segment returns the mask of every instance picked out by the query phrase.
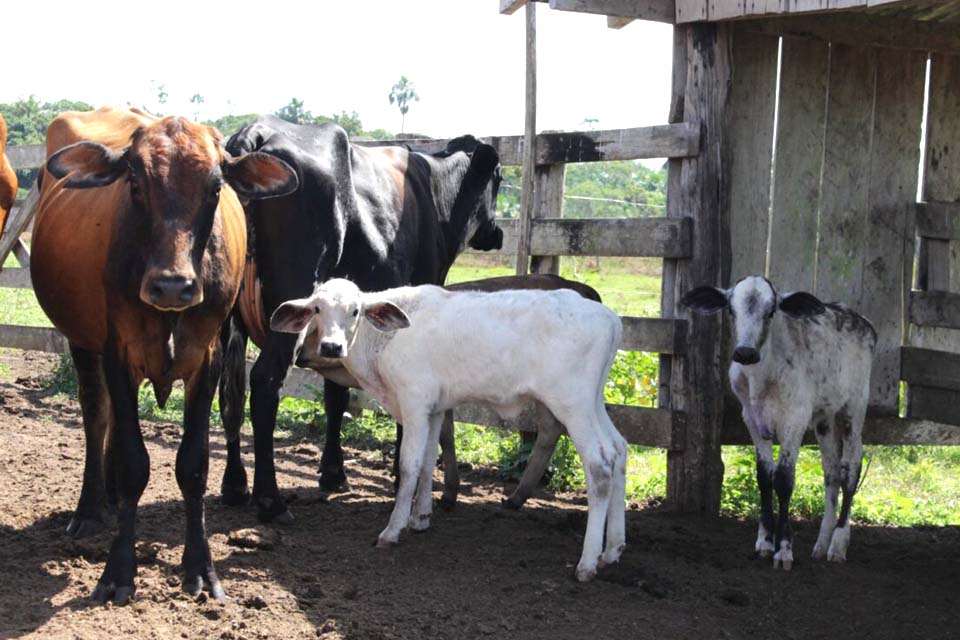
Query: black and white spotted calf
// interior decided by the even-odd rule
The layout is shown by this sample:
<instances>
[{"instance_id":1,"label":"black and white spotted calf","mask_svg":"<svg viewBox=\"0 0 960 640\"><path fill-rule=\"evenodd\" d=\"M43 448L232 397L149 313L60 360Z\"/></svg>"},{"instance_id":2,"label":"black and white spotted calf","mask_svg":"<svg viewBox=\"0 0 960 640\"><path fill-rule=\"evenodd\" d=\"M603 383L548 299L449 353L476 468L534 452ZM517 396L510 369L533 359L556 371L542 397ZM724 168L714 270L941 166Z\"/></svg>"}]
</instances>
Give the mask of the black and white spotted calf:
<instances>
[{"instance_id":1,"label":"black and white spotted calf","mask_svg":"<svg viewBox=\"0 0 960 640\"><path fill-rule=\"evenodd\" d=\"M825 512L812 557L837 562L845 561L850 535L849 513L860 475L862 454L862 429L868 402L870 372L877 336L870 322L855 312L839 304L825 304L809 293L799 292L781 296L767 278L752 276L740 280L733 288L698 287L685 295L681 303L700 313L715 313L725 309L730 311L735 344L729 375L732 388L742 405L742 415L757 451L757 478L761 496L761 514L756 549L764 558L773 553L774 567L792 568L792 534L788 515L798 451L807 428L814 427L821 452L825 487ZM774 466L772 448L774 436L781 445L779 458ZM775 490L779 503L779 516L775 528L772 495ZM844 494L838 520L837 499L841 488Z\"/></svg>"}]
</instances>

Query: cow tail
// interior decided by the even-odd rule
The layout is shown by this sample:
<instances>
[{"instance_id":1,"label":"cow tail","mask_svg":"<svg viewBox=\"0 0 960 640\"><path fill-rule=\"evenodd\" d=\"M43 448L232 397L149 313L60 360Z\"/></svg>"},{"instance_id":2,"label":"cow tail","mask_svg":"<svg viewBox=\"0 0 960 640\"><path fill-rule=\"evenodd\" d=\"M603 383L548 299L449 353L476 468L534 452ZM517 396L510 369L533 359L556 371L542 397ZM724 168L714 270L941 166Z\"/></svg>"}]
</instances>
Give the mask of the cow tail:
<instances>
[{"instance_id":1,"label":"cow tail","mask_svg":"<svg viewBox=\"0 0 960 640\"><path fill-rule=\"evenodd\" d=\"M244 420L244 410L246 398L246 357L247 335L236 306L227 321L223 325L220 338L223 357L223 365L219 388L220 400L220 411L227 442L232 442L240 438L240 430Z\"/></svg>"}]
</instances>

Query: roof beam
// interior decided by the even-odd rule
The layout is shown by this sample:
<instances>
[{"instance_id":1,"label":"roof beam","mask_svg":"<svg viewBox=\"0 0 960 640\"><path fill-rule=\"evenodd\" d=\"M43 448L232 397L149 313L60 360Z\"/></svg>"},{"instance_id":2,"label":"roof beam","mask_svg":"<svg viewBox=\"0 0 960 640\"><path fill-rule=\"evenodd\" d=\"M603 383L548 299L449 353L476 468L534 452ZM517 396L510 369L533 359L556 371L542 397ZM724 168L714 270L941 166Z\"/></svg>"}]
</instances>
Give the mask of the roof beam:
<instances>
[{"instance_id":1,"label":"roof beam","mask_svg":"<svg viewBox=\"0 0 960 640\"><path fill-rule=\"evenodd\" d=\"M549 0L550 7L556 10L598 14L620 18L630 18L674 24L676 15L675 0Z\"/></svg>"},{"instance_id":2,"label":"roof beam","mask_svg":"<svg viewBox=\"0 0 960 640\"><path fill-rule=\"evenodd\" d=\"M500 0L499 13L506 15L511 15L526 4L527 0Z\"/></svg>"}]
</instances>

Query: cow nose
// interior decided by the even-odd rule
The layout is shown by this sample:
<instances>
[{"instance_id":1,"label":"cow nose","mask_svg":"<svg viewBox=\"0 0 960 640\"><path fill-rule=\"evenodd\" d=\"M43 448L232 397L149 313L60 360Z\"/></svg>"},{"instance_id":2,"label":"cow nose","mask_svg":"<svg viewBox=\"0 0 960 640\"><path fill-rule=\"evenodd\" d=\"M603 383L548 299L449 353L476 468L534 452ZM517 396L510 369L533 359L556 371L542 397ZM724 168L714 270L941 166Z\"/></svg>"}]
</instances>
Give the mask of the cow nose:
<instances>
[{"instance_id":1,"label":"cow nose","mask_svg":"<svg viewBox=\"0 0 960 640\"><path fill-rule=\"evenodd\" d=\"M322 341L320 347L321 356L331 358L339 358L343 356L343 348L340 343L329 341Z\"/></svg>"},{"instance_id":2,"label":"cow nose","mask_svg":"<svg viewBox=\"0 0 960 640\"><path fill-rule=\"evenodd\" d=\"M181 310L199 304L197 280L181 275L155 277L149 280L146 287L147 298L145 301L157 308L171 310Z\"/></svg>"},{"instance_id":3,"label":"cow nose","mask_svg":"<svg viewBox=\"0 0 960 640\"><path fill-rule=\"evenodd\" d=\"M757 349L750 347L738 346L734 352L732 358L735 362L746 365L751 365L760 361L760 354Z\"/></svg>"}]
</instances>

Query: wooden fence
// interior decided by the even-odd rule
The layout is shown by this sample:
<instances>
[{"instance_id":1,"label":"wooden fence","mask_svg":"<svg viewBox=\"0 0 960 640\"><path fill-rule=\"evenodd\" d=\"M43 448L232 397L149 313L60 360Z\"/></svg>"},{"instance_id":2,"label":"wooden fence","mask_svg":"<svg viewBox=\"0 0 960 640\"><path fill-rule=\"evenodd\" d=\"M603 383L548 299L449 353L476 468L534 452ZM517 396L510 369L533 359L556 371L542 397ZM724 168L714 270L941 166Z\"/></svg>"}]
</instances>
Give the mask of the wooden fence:
<instances>
[{"instance_id":1,"label":"wooden fence","mask_svg":"<svg viewBox=\"0 0 960 640\"><path fill-rule=\"evenodd\" d=\"M539 134L536 141L536 168L540 196L534 206L529 253L537 257L570 256L617 256L680 259L691 256L693 229L689 218L562 219L564 163L693 156L699 152L699 127L685 122L669 125L605 131ZM630 443L672 449L682 447L684 413L666 408L649 408L609 405L610 416ZM625 316L622 349L655 352L668 356L684 352L686 342L685 320ZM66 341L55 329L0 325L0 347L59 352L66 351ZM28 253L22 242L12 242L29 224L29 207L25 206L12 213L8 227L13 232L2 241L13 245L23 267L0 270L0 286L30 288ZM492 412L478 405L459 408L457 415L459 421L526 430L535 430L532 412L523 413L516 421L502 421ZM284 387L283 395L313 399L323 380L314 372L294 368ZM517 165L522 160L523 142L522 136L494 136L482 138L496 148L504 165ZM44 161L43 145L8 148L8 157L15 169L38 168ZM499 219L504 232L504 245L499 254L510 255L517 253L519 234L517 219ZM366 145L403 144L428 152L443 149L448 141L408 139L394 142L358 141Z\"/></svg>"}]
</instances>

